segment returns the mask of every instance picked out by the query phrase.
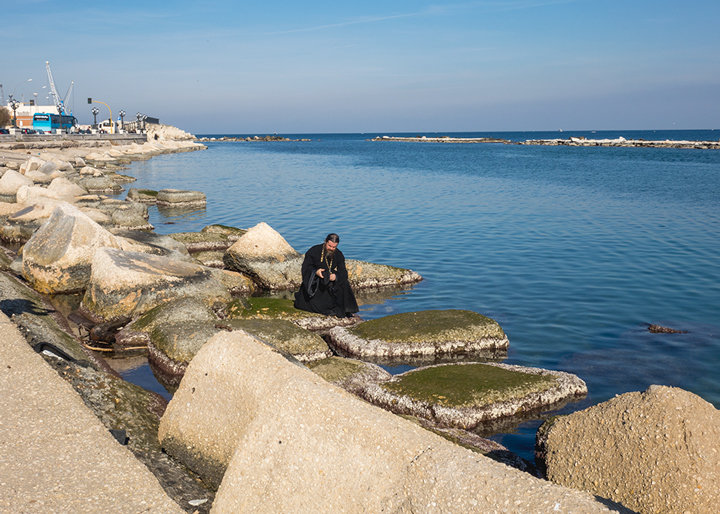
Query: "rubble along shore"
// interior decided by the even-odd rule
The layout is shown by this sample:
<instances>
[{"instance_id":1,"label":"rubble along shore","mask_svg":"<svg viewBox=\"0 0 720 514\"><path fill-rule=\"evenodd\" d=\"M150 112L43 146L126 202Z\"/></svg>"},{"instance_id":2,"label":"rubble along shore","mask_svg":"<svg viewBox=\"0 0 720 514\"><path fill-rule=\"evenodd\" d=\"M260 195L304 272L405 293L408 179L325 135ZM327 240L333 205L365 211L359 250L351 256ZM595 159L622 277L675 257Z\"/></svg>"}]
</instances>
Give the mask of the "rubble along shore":
<instances>
[{"instance_id":1,"label":"rubble along shore","mask_svg":"<svg viewBox=\"0 0 720 514\"><path fill-rule=\"evenodd\" d=\"M698 149L720 149L720 141L662 140L627 139L623 137L612 139L589 139L582 137L572 137L565 139L560 138L552 139L537 139L521 141L514 141L498 138L459 138L446 136L432 137L423 136L409 137L381 136L371 139L371 141L415 142L432 143L493 143L542 146L568 146L591 147L628 147L651 148Z\"/></svg>"}]
</instances>

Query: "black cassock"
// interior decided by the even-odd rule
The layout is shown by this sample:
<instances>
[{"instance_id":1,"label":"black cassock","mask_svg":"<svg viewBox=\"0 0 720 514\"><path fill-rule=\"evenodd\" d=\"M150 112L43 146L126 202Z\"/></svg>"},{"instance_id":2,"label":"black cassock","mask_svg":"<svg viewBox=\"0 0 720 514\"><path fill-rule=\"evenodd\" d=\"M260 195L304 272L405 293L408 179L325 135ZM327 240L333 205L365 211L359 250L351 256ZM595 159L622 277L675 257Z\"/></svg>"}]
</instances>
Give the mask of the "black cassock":
<instances>
[{"instance_id":1,"label":"black cassock","mask_svg":"<svg viewBox=\"0 0 720 514\"><path fill-rule=\"evenodd\" d=\"M306 252L302 266L302 275L303 281L299 291L295 293L294 307L302 310L340 317L346 317L358 311L358 306L354 295L349 283L344 257L341 251L336 249L331 258L325 255L323 260L323 243L312 247ZM336 276L336 281L329 281L330 265ZM324 278L317 277L316 272L320 268L324 269Z\"/></svg>"}]
</instances>

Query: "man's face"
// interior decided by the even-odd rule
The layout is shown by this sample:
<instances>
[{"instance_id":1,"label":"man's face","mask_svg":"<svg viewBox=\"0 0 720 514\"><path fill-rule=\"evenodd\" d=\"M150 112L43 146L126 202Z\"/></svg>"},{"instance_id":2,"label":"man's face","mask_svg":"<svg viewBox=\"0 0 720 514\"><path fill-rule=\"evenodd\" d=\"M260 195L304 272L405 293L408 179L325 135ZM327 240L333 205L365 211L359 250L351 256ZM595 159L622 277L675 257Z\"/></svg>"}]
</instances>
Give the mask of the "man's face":
<instances>
[{"instance_id":1,"label":"man's face","mask_svg":"<svg viewBox=\"0 0 720 514\"><path fill-rule=\"evenodd\" d=\"M329 253L333 253L336 249L338 245L338 243L331 241L326 241L325 244L326 251Z\"/></svg>"}]
</instances>

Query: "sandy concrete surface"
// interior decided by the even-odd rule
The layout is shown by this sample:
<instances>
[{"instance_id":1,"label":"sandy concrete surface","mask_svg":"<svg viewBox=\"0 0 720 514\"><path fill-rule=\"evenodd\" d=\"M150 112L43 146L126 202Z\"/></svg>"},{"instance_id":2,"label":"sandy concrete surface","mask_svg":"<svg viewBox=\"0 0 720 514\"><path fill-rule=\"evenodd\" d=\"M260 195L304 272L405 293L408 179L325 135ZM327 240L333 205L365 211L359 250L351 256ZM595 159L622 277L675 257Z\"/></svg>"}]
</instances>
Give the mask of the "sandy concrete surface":
<instances>
[{"instance_id":1,"label":"sandy concrete surface","mask_svg":"<svg viewBox=\"0 0 720 514\"><path fill-rule=\"evenodd\" d=\"M152 473L125 448L117 442L69 385L29 346L12 322L0 312L0 512L184 512L165 493Z\"/></svg>"}]
</instances>

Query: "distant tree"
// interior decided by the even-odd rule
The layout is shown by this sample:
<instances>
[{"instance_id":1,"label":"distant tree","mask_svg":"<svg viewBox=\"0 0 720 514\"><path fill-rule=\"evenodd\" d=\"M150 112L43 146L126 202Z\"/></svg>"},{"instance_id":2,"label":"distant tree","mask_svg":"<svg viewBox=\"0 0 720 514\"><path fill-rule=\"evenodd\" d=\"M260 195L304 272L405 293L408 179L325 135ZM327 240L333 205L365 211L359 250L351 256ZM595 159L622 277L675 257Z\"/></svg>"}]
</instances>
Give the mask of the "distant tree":
<instances>
[{"instance_id":1,"label":"distant tree","mask_svg":"<svg viewBox=\"0 0 720 514\"><path fill-rule=\"evenodd\" d=\"M3 106L0 106L0 127L4 127L10 125L10 124L12 120L12 116L8 108Z\"/></svg>"}]
</instances>

